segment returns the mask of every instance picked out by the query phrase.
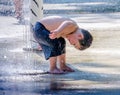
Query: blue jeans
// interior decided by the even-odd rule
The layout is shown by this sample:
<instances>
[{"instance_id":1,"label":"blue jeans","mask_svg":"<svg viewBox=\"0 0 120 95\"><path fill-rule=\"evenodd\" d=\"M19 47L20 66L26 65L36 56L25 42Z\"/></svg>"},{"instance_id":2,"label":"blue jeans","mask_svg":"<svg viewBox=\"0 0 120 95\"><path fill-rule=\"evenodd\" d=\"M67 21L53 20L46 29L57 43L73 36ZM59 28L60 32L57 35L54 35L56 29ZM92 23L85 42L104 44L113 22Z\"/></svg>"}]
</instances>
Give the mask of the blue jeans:
<instances>
[{"instance_id":1,"label":"blue jeans","mask_svg":"<svg viewBox=\"0 0 120 95\"><path fill-rule=\"evenodd\" d=\"M35 26L34 27L34 31L33 35L35 39L40 45L41 46L45 56L45 59L48 60L50 56L51 57L55 57L65 53L65 49L66 45L65 39L61 37L60 38L52 39L49 38L50 31L46 29L44 25L39 22L36 22Z\"/></svg>"}]
</instances>

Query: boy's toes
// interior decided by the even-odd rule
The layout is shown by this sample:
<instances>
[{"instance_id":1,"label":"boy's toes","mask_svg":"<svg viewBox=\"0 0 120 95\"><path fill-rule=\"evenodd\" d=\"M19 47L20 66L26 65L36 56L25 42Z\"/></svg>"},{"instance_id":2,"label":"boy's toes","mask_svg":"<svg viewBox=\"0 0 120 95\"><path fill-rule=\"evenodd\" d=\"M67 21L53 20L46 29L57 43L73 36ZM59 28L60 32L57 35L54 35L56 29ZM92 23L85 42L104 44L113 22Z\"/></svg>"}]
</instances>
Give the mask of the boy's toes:
<instances>
[{"instance_id":1,"label":"boy's toes","mask_svg":"<svg viewBox=\"0 0 120 95\"><path fill-rule=\"evenodd\" d=\"M66 67L62 69L64 72L74 72L74 70L69 67Z\"/></svg>"},{"instance_id":2,"label":"boy's toes","mask_svg":"<svg viewBox=\"0 0 120 95\"><path fill-rule=\"evenodd\" d=\"M70 69L65 69L62 71L67 72L74 72L74 70Z\"/></svg>"},{"instance_id":3,"label":"boy's toes","mask_svg":"<svg viewBox=\"0 0 120 95\"><path fill-rule=\"evenodd\" d=\"M62 74L66 73L62 70L54 69L56 70L50 71L47 73L54 74Z\"/></svg>"}]
</instances>

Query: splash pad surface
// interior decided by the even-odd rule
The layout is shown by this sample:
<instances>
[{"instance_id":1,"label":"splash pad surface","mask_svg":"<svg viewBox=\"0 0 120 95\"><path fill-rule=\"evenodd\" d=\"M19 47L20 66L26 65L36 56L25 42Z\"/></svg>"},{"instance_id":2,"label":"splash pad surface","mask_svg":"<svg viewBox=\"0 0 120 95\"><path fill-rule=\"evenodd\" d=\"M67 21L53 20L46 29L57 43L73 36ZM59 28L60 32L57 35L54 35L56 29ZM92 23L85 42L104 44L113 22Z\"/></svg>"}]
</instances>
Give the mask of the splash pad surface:
<instances>
[{"instance_id":1,"label":"splash pad surface","mask_svg":"<svg viewBox=\"0 0 120 95\"><path fill-rule=\"evenodd\" d=\"M29 52L23 51L23 49L26 45L26 27L28 27L29 26L20 25L18 24L16 19L12 17L10 17L0 16L1 23L0 28L0 95L74 95L72 94L77 95L83 94L88 95L119 95L120 91L120 52L119 47L120 49L120 41L119 36L120 34L119 29L120 31L120 26L119 22L120 22L119 12L115 12L117 13L110 13L80 14L69 15L65 14L63 15L70 17L78 23L80 27L90 30L94 37L94 41L92 47L85 51L79 51L75 49L67 42L68 46L67 47L67 62L69 66L75 69L75 71L76 72L59 75L45 74L41 74L41 72L46 71L49 69L49 63L44 58L44 56L42 52ZM68 6L65 3L64 6ZM71 5L74 7L74 4ZM83 3L86 4L88 3ZM100 2L99 5L101 4ZM62 15L64 14L59 14Z\"/></svg>"},{"instance_id":2,"label":"splash pad surface","mask_svg":"<svg viewBox=\"0 0 120 95\"><path fill-rule=\"evenodd\" d=\"M7 26L9 29L6 29L6 25L4 26L5 22L3 21L0 27L4 27L0 30L1 35L0 40L0 56L0 65L1 63L0 70L0 82L0 87L0 91L1 95L7 95L7 93L9 93L13 95L19 94L24 95L36 95L41 94L41 95L45 94L45 95L49 94L60 95L72 95L73 92L74 94L75 95L79 95L80 93L100 95L105 93L105 95L109 94L110 93L114 93L111 95L117 95L118 92L119 94L120 84L120 79L119 66L120 68L119 61L119 48L118 44L115 39L118 36L114 36L116 37L114 38L110 38L108 37L114 34L111 34L113 30L115 30L114 35L118 35L119 35L119 31L118 33L119 27L115 28L115 25L109 27L110 31L108 36L103 35L100 35L102 31L102 33L108 33L107 28L103 28L104 31L101 30L92 26L95 29L90 31L94 31L93 35L95 35L93 46L87 50L82 52L80 52L76 50L68 43L67 50L68 51L67 56L67 61L71 67L75 69L75 72L61 75L60 75L43 74L39 73L47 70L49 65L48 61L45 61L42 52L35 54L37 53L31 52L26 52L22 50L25 45L25 43L23 37L24 33L20 31L22 30L23 32L23 25L15 25L16 21L14 18L10 17L0 17L0 19L8 21ZM108 46L111 44L106 43L112 40L116 45L116 46L111 45L111 47ZM104 38L104 43L100 41L97 36L102 37L100 38ZM87 21L85 19L83 22L79 23L80 26L85 25L82 23ZM80 18L72 17L75 20L82 19ZM74 54L70 51L73 51L74 49ZM119 22L118 18L117 20L116 18L117 22ZM89 27L85 27L89 29L91 28ZM103 36L107 37L109 38L105 38ZM97 23L92 23L95 24L99 24ZM13 19L12 21L9 19ZM104 48L102 47L104 44ZM118 23L115 24L119 25ZM101 46L98 45L101 44Z\"/></svg>"}]
</instances>

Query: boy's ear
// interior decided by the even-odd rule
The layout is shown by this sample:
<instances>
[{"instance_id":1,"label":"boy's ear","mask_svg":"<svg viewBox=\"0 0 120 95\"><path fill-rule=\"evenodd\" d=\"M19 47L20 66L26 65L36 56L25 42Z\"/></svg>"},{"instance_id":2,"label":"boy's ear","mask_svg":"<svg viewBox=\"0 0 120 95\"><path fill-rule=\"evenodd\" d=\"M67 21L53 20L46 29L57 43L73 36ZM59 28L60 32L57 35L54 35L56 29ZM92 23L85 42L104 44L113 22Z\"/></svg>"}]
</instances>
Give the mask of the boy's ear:
<instances>
[{"instance_id":1,"label":"boy's ear","mask_svg":"<svg viewBox=\"0 0 120 95\"><path fill-rule=\"evenodd\" d=\"M84 35L80 34L77 36L81 39L84 37L82 36Z\"/></svg>"}]
</instances>

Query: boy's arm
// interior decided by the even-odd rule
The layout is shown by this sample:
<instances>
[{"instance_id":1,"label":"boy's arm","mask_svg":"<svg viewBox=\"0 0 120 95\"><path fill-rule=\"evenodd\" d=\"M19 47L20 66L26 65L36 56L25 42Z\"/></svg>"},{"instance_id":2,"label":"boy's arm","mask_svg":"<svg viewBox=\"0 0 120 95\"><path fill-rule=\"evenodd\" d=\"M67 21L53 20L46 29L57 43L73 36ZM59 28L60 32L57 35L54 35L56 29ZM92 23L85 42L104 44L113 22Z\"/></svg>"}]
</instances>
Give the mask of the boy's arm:
<instances>
[{"instance_id":1,"label":"boy's arm","mask_svg":"<svg viewBox=\"0 0 120 95\"><path fill-rule=\"evenodd\" d=\"M78 27L76 23L72 21L65 21L55 30L51 31L50 38L52 39L56 38L63 37L71 33L76 31Z\"/></svg>"}]
</instances>

